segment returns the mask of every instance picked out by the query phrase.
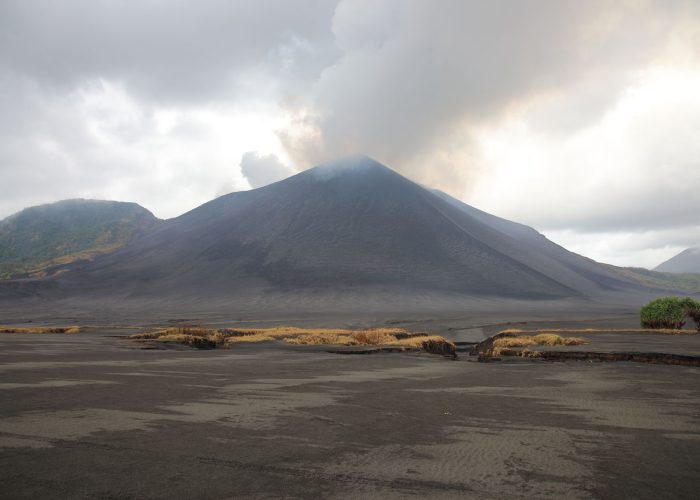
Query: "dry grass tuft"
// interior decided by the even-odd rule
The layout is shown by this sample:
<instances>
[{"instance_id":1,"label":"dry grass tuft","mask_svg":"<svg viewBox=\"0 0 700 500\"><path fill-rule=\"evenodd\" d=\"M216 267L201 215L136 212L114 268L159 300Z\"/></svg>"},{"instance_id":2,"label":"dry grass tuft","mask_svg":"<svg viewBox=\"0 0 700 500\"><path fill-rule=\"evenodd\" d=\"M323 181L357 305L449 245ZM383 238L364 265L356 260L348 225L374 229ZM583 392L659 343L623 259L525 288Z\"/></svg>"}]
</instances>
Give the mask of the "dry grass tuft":
<instances>
[{"instance_id":1,"label":"dry grass tuft","mask_svg":"<svg viewBox=\"0 0 700 500\"><path fill-rule=\"evenodd\" d=\"M534 330L526 331L527 330L517 329L507 329L499 332L501 334L518 334L528 332L534 332Z\"/></svg>"},{"instance_id":2,"label":"dry grass tuft","mask_svg":"<svg viewBox=\"0 0 700 500\"><path fill-rule=\"evenodd\" d=\"M690 334L691 335L697 333L692 330L670 329L655 329L641 328L631 329L609 328L598 329L594 328L576 329L552 329L536 329L532 330L512 329L503 330L498 333L503 334L532 334L555 333L658 333L676 335Z\"/></svg>"},{"instance_id":3,"label":"dry grass tuft","mask_svg":"<svg viewBox=\"0 0 700 500\"><path fill-rule=\"evenodd\" d=\"M435 335L422 336L413 336L398 340L394 341L391 345L398 345L410 347L422 348L426 342L438 342L440 341L449 342L442 337Z\"/></svg>"},{"instance_id":4,"label":"dry grass tuft","mask_svg":"<svg viewBox=\"0 0 700 500\"><path fill-rule=\"evenodd\" d=\"M285 342L290 344L297 345L358 345L358 344L351 335L343 335L328 333L323 334L308 334L300 335L284 338Z\"/></svg>"},{"instance_id":5,"label":"dry grass tuft","mask_svg":"<svg viewBox=\"0 0 700 500\"><path fill-rule=\"evenodd\" d=\"M82 327L78 326L54 327L4 327L0 326L0 333L15 333L38 334L73 334L82 332Z\"/></svg>"},{"instance_id":6,"label":"dry grass tuft","mask_svg":"<svg viewBox=\"0 0 700 500\"><path fill-rule=\"evenodd\" d=\"M418 335L396 341L394 345L406 346L420 349L430 353L446 355L457 357L456 350L456 345L440 336L434 335Z\"/></svg>"},{"instance_id":7,"label":"dry grass tuft","mask_svg":"<svg viewBox=\"0 0 700 500\"><path fill-rule=\"evenodd\" d=\"M240 343L252 343L268 341L274 341L276 338L269 335L257 334L252 335L238 336L232 336L226 337L224 341L224 345L228 347L233 344Z\"/></svg>"},{"instance_id":8,"label":"dry grass tuft","mask_svg":"<svg viewBox=\"0 0 700 500\"><path fill-rule=\"evenodd\" d=\"M586 343L583 339L575 337L563 337L553 334L540 334L533 336L521 335L510 337L507 336L494 339L492 350L490 350L490 355L497 356L505 349L527 347L535 345L546 345L551 346L562 345L566 346L581 345ZM527 350L526 348L523 352Z\"/></svg>"},{"instance_id":9,"label":"dry grass tuft","mask_svg":"<svg viewBox=\"0 0 700 500\"><path fill-rule=\"evenodd\" d=\"M287 337L283 340L288 343L298 345L343 345L347 346L362 345L395 345L398 341L394 333L399 333L394 329L377 329L373 330L354 331L342 330L335 331L317 330L311 330L306 333L299 335Z\"/></svg>"},{"instance_id":10,"label":"dry grass tuft","mask_svg":"<svg viewBox=\"0 0 700 500\"><path fill-rule=\"evenodd\" d=\"M455 345L441 337L424 334L413 334L401 328L380 328L355 331L346 329L308 329L293 327L278 327L263 329L215 329L199 327L181 327L179 328L164 328L131 335L130 338L140 340L170 341L201 348L232 347L234 344L281 340L289 344L298 345L387 346L400 346L425 350L429 352L455 354Z\"/></svg>"},{"instance_id":11,"label":"dry grass tuft","mask_svg":"<svg viewBox=\"0 0 700 500\"><path fill-rule=\"evenodd\" d=\"M543 355L538 351L532 351L528 349L524 349L519 353L521 357L528 358L539 358Z\"/></svg>"}]
</instances>

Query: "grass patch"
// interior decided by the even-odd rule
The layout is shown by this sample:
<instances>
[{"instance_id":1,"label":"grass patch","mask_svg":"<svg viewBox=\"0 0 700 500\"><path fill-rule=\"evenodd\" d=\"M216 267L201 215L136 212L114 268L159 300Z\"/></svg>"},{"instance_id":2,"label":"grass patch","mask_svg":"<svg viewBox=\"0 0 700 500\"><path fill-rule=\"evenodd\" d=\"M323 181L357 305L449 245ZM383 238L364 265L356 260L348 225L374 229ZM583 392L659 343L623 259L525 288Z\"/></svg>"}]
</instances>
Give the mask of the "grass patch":
<instances>
[{"instance_id":1,"label":"grass patch","mask_svg":"<svg viewBox=\"0 0 700 500\"><path fill-rule=\"evenodd\" d=\"M498 356L504 349L519 348L525 348L536 345L558 346L556 345L566 346L581 345L586 343L583 339L575 337L564 337L550 333L542 333L534 336L525 335L511 336L506 336L494 339L492 348L490 350L489 355L494 356ZM528 353L533 352L526 349L522 352L528 351Z\"/></svg>"},{"instance_id":2,"label":"grass patch","mask_svg":"<svg viewBox=\"0 0 700 500\"><path fill-rule=\"evenodd\" d=\"M289 344L298 345L342 345L346 346L355 345L360 345L360 343L355 340L352 335L334 334L330 333L328 334L305 334L294 336L284 338L284 341Z\"/></svg>"},{"instance_id":3,"label":"grass patch","mask_svg":"<svg viewBox=\"0 0 700 500\"><path fill-rule=\"evenodd\" d=\"M78 326L54 327L8 327L0 326L0 333L12 333L35 334L73 334L82 332L82 327Z\"/></svg>"},{"instance_id":4,"label":"grass patch","mask_svg":"<svg viewBox=\"0 0 700 500\"><path fill-rule=\"evenodd\" d=\"M198 327L179 327L158 329L132 335L128 338L139 340L169 341L200 348L230 347L239 343L250 343L270 341L281 341L294 345L380 346L398 346L419 349L434 353L455 355L456 349L454 344L439 336L432 336L422 333L411 333L401 328L381 328L360 330L338 329L309 329L293 327L279 327L259 329L233 329L229 328L217 329Z\"/></svg>"},{"instance_id":5,"label":"grass patch","mask_svg":"<svg viewBox=\"0 0 700 500\"><path fill-rule=\"evenodd\" d=\"M396 335L398 333L408 333L403 330L397 329L376 329L374 330L350 331L327 331L321 330L315 331L311 331L298 335L287 337L283 340L287 343L299 345L323 345L321 344L354 346L358 345L373 346L395 344L398 342Z\"/></svg>"},{"instance_id":6,"label":"grass patch","mask_svg":"<svg viewBox=\"0 0 700 500\"><path fill-rule=\"evenodd\" d=\"M638 328L630 329L608 328L600 329L588 328L586 329L535 329L531 330L519 329L508 329L500 331L499 334L531 334L554 333L564 333L568 334L585 333L657 333L677 335L682 335L695 334L694 330L674 329L669 328L663 329L656 329Z\"/></svg>"},{"instance_id":7,"label":"grass patch","mask_svg":"<svg viewBox=\"0 0 700 500\"><path fill-rule=\"evenodd\" d=\"M224 345L227 346L238 343L252 343L268 341L274 341L276 338L268 335L260 334L254 334L256 335L236 336L226 337L224 341Z\"/></svg>"}]
</instances>

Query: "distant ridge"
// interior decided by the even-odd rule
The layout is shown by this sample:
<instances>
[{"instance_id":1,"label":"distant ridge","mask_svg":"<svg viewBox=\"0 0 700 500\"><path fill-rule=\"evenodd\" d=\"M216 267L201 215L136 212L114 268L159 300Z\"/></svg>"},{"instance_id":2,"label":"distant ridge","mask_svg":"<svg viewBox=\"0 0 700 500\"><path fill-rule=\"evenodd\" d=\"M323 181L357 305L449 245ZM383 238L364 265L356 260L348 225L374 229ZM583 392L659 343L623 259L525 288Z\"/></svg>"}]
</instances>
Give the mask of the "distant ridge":
<instances>
[{"instance_id":1,"label":"distant ridge","mask_svg":"<svg viewBox=\"0 0 700 500\"><path fill-rule=\"evenodd\" d=\"M657 266L654 270L657 271L673 273L700 273L700 248L688 248L670 259Z\"/></svg>"}]
</instances>

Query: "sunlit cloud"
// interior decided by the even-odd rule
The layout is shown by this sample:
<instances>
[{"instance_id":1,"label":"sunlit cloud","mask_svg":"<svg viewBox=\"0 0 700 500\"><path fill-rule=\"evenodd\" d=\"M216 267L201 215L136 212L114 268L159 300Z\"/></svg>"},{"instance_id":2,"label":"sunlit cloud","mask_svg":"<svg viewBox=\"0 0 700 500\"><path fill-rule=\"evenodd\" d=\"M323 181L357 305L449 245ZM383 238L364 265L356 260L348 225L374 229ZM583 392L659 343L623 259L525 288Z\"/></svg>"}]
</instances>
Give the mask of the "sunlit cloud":
<instances>
[{"instance_id":1,"label":"sunlit cloud","mask_svg":"<svg viewBox=\"0 0 700 500\"><path fill-rule=\"evenodd\" d=\"M700 4L687 0L624 2L602 0L514 2L316 0L216 3L204 9L187 1L133 3L69 0L62 3L9 0L0 4L0 108L0 179L4 188L0 218L29 205L76 197L105 198L139 202L160 217L174 217L216 196L261 185L326 160L357 153L366 153L419 183L442 189L484 210L534 226L558 242L601 261L652 266L685 245L700 244L698 223L700 180Z\"/></svg>"},{"instance_id":2,"label":"sunlit cloud","mask_svg":"<svg viewBox=\"0 0 700 500\"><path fill-rule=\"evenodd\" d=\"M571 247L579 248L582 254L612 262L652 266L656 257L669 258L680 248L679 234L687 234L683 244L700 244L700 198L694 195L700 185L700 98L696 90L700 85L700 71L665 68L653 68L641 74L637 83L625 91L617 103L597 122L570 134L546 133L531 122L541 120L540 111L548 104L537 105L498 127L482 130L480 140L484 170L469 200L487 211L532 225ZM676 232L670 241L661 236L668 229ZM642 236L647 231L660 235L655 240ZM637 249L635 238L651 246ZM627 255L621 255L621 248L627 248ZM614 244L600 241L605 240L615 240Z\"/></svg>"}]
</instances>

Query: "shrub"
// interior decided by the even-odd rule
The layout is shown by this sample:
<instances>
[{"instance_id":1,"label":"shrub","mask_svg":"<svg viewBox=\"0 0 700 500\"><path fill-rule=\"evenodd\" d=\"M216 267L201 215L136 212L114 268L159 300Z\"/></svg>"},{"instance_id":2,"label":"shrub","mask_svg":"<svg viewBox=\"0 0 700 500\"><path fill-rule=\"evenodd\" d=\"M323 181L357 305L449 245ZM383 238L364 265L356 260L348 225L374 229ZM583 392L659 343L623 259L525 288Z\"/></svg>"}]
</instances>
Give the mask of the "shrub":
<instances>
[{"instance_id":1,"label":"shrub","mask_svg":"<svg viewBox=\"0 0 700 500\"><path fill-rule=\"evenodd\" d=\"M668 328L675 329L681 329L685 324L687 318L690 317L694 319L699 330L700 328L700 303L689 297L664 297L653 300L640 309L640 318L642 327L656 329Z\"/></svg>"},{"instance_id":2,"label":"shrub","mask_svg":"<svg viewBox=\"0 0 700 500\"><path fill-rule=\"evenodd\" d=\"M693 319L696 325L697 332L700 332L700 302L695 301L686 308L687 315Z\"/></svg>"}]
</instances>

